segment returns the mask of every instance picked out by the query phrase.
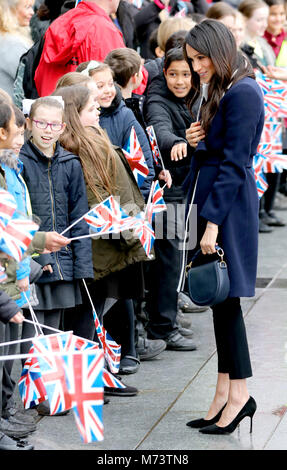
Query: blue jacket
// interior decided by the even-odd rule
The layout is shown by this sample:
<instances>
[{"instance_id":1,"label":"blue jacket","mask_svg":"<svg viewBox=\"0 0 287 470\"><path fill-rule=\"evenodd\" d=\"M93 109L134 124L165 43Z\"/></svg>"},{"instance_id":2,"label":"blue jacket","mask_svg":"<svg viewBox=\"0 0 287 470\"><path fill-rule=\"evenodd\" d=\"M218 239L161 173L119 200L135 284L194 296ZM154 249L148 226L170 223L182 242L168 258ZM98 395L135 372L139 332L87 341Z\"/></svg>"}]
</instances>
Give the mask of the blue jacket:
<instances>
[{"instance_id":1,"label":"blue jacket","mask_svg":"<svg viewBox=\"0 0 287 470\"><path fill-rule=\"evenodd\" d=\"M24 166L23 175L29 191L33 213L41 219L40 231L56 231L60 233L89 210L84 179L80 163L78 157L66 151L57 143L53 158L48 158L29 140L21 149L20 156ZM51 264L53 268L53 273L44 272L37 282L42 283L52 282L61 280L70 281L83 278L93 278L91 242L90 238L84 238L73 242L59 251L48 255L40 255L40 263L41 257L45 257L45 261L40 264ZM68 238L89 234L89 230L86 222L82 220L64 234Z\"/></svg>"},{"instance_id":2,"label":"blue jacket","mask_svg":"<svg viewBox=\"0 0 287 470\"><path fill-rule=\"evenodd\" d=\"M243 78L233 85L225 94L220 102L218 110L211 123L207 137L204 142L200 142L191 161L191 171L185 183L189 187L188 198L190 202L198 170L199 176L196 188L194 202L197 206L197 243L199 244L205 230L207 221L211 221L219 226L218 244L224 249L231 284L230 297L254 297L256 279L258 244L258 224L259 202L253 168L252 169L253 157L256 153L264 122L264 106L262 92L254 79L250 78Z\"/></svg>"},{"instance_id":3,"label":"blue jacket","mask_svg":"<svg viewBox=\"0 0 287 470\"><path fill-rule=\"evenodd\" d=\"M17 210L24 214L28 214L28 208L30 203L29 199L29 195L24 181L21 175L22 170L23 166L22 162L18 159L10 152L4 160L3 160L1 156L1 165L5 172L5 178L7 186L8 191L13 195L16 201L17 205ZM30 258L26 256L21 262L17 263L16 274L16 279L21 280L29 276L30 272ZM22 306L27 302L22 292L20 299L14 299L18 306ZM27 291L26 294L29 299L30 291Z\"/></svg>"},{"instance_id":4,"label":"blue jacket","mask_svg":"<svg viewBox=\"0 0 287 470\"><path fill-rule=\"evenodd\" d=\"M146 161L147 165L149 169L149 173L140 188L140 190L145 200L147 200L152 182L154 178L155 174L153 163L153 159L149 143L144 131L131 109L127 107L122 99L121 92L117 88L117 94L113 102L109 108L102 108L100 116L100 126L105 129L112 144L121 148L123 148L129 139L132 127L134 127Z\"/></svg>"}]
</instances>

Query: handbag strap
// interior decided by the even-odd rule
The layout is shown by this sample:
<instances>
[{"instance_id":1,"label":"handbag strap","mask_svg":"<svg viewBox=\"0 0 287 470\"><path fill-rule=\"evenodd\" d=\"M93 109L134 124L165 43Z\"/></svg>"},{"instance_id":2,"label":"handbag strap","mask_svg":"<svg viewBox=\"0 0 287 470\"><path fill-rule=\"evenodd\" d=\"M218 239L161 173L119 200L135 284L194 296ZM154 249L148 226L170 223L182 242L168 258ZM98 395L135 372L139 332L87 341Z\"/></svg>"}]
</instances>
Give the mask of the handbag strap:
<instances>
[{"instance_id":1,"label":"handbag strap","mask_svg":"<svg viewBox=\"0 0 287 470\"><path fill-rule=\"evenodd\" d=\"M188 232L189 219L190 217L196 190L198 181L199 175L200 172L198 171L196 179L190 204L188 214L186 219L185 226L184 240L182 254L182 263L181 272L178 284L177 290L178 294L183 289L185 280L185 273L187 257L186 248L186 243Z\"/></svg>"},{"instance_id":2,"label":"handbag strap","mask_svg":"<svg viewBox=\"0 0 287 470\"><path fill-rule=\"evenodd\" d=\"M223 267L226 268L226 263L223 258L224 256L224 252L222 248L217 245L215 248L216 250L217 255L220 257L220 267L223 268ZM192 266L192 265L201 252L201 249L198 249L193 256L192 259L188 265L186 265L185 270L185 275L187 278L188 272Z\"/></svg>"},{"instance_id":3,"label":"handbag strap","mask_svg":"<svg viewBox=\"0 0 287 470\"><path fill-rule=\"evenodd\" d=\"M215 248L218 256L223 260L224 252L222 248L217 245ZM195 253L192 258L190 264L191 265L195 260L202 252L201 248L199 248Z\"/></svg>"}]
</instances>

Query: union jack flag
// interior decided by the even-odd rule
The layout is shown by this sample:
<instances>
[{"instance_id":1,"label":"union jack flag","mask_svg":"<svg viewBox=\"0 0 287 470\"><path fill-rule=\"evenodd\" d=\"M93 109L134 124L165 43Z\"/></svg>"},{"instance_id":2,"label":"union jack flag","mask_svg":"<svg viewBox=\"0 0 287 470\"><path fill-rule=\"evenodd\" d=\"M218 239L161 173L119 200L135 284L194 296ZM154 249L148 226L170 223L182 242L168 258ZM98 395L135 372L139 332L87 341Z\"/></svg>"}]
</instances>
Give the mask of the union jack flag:
<instances>
[{"instance_id":1,"label":"union jack flag","mask_svg":"<svg viewBox=\"0 0 287 470\"><path fill-rule=\"evenodd\" d=\"M101 324L97 315L96 311L93 309L94 320L96 328L96 332L102 348L104 352L105 358L110 369L111 373L117 373L119 370L121 354L121 346L114 341L103 326Z\"/></svg>"},{"instance_id":2,"label":"union jack flag","mask_svg":"<svg viewBox=\"0 0 287 470\"><path fill-rule=\"evenodd\" d=\"M0 237L0 251L2 251L13 257L16 261L20 262L23 256L30 244L35 234L39 230L39 225L22 214L16 217L12 217L6 226L5 230L1 232Z\"/></svg>"},{"instance_id":3,"label":"union jack flag","mask_svg":"<svg viewBox=\"0 0 287 470\"><path fill-rule=\"evenodd\" d=\"M135 216L137 220L137 223L135 227L135 234L139 239L148 257L153 246L155 238L155 234L151 225L148 220L145 219L145 214L142 212Z\"/></svg>"},{"instance_id":4,"label":"union jack flag","mask_svg":"<svg viewBox=\"0 0 287 470\"><path fill-rule=\"evenodd\" d=\"M133 222L133 218L127 215L112 195L93 208L84 216L84 220L86 221L93 231L100 235L112 233L118 233L128 229L132 226Z\"/></svg>"},{"instance_id":5,"label":"union jack flag","mask_svg":"<svg viewBox=\"0 0 287 470\"><path fill-rule=\"evenodd\" d=\"M167 209L166 206L162 193L163 192L159 184L158 179L157 181L153 181L150 192L151 198L150 202L148 202L147 207L147 218L149 223L152 224L155 214L163 211Z\"/></svg>"},{"instance_id":6,"label":"union jack flag","mask_svg":"<svg viewBox=\"0 0 287 470\"><path fill-rule=\"evenodd\" d=\"M258 146L257 151L259 155L266 157L264 161L263 168L264 173L282 173L283 169L287 169L287 155L277 153L274 149L273 143L260 143Z\"/></svg>"},{"instance_id":7,"label":"union jack flag","mask_svg":"<svg viewBox=\"0 0 287 470\"><path fill-rule=\"evenodd\" d=\"M77 426L84 443L103 440L103 422L102 418L103 396L103 379L102 374L104 363L104 359L103 350L87 350L80 353L68 354L63 354L62 358L66 374L66 381L68 390Z\"/></svg>"},{"instance_id":8,"label":"union jack flag","mask_svg":"<svg viewBox=\"0 0 287 470\"><path fill-rule=\"evenodd\" d=\"M261 142L274 144L273 145L277 147L273 147L279 150L278 151L278 152L282 153L282 122L280 121L274 121L266 120L264 124L264 125L261 137Z\"/></svg>"},{"instance_id":9,"label":"union jack flag","mask_svg":"<svg viewBox=\"0 0 287 470\"><path fill-rule=\"evenodd\" d=\"M74 335L73 336L75 350L79 350L81 351L89 349L89 350L94 349L99 349L99 344L83 338L78 337ZM126 386L106 369L107 368L103 368L103 381L105 386L112 388L126 388Z\"/></svg>"},{"instance_id":10,"label":"union jack flag","mask_svg":"<svg viewBox=\"0 0 287 470\"><path fill-rule=\"evenodd\" d=\"M5 273L5 269L1 264L0 267L0 283L5 282L7 279L8 278L6 272Z\"/></svg>"},{"instance_id":11,"label":"union jack flag","mask_svg":"<svg viewBox=\"0 0 287 470\"><path fill-rule=\"evenodd\" d=\"M71 331L66 333L49 335L33 339L33 342L36 354L38 354L38 360L43 380L47 393L50 406L50 414L53 415L63 411L68 410L72 407L71 403L71 399L66 385L65 372L61 355L54 355L53 352L61 352L63 353L71 351L72 341L72 335Z\"/></svg>"},{"instance_id":12,"label":"union jack flag","mask_svg":"<svg viewBox=\"0 0 287 470\"><path fill-rule=\"evenodd\" d=\"M265 164L267 159L267 157L262 154L257 153L254 157L253 162L253 167L256 184L258 196L260 199L266 190L267 190L268 186L263 170Z\"/></svg>"},{"instance_id":13,"label":"union jack flag","mask_svg":"<svg viewBox=\"0 0 287 470\"><path fill-rule=\"evenodd\" d=\"M145 179L149 173L149 170L145 160L145 158L136 133L134 126L133 126L128 140L124 146L123 151L127 159L131 169L139 187L141 187Z\"/></svg>"},{"instance_id":14,"label":"union jack flag","mask_svg":"<svg viewBox=\"0 0 287 470\"><path fill-rule=\"evenodd\" d=\"M45 386L43 381L39 363L36 357L28 357L25 362L20 378L18 382L19 393L24 405L25 409L31 408L48 399ZM33 344L29 350L29 354L34 354L35 350Z\"/></svg>"},{"instance_id":15,"label":"union jack flag","mask_svg":"<svg viewBox=\"0 0 287 470\"><path fill-rule=\"evenodd\" d=\"M11 194L7 191L3 189L0 189L0 229L5 230L5 228L9 221L12 217L17 207L16 201L15 200L12 194Z\"/></svg>"},{"instance_id":16,"label":"union jack flag","mask_svg":"<svg viewBox=\"0 0 287 470\"><path fill-rule=\"evenodd\" d=\"M265 115L267 119L274 118L279 119L277 118L287 117L287 85L283 81L271 79L259 72L256 72L256 80L260 87L263 93L264 97Z\"/></svg>"},{"instance_id":17,"label":"union jack flag","mask_svg":"<svg viewBox=\"0 0 287 470\"><path fill-rule=\"evenodd\" d=\"M155 132L153 126L148 126L146 129L149 139L151 147L153 158L156 165L160 165L159 164L160 153L157 141Z\"/></svg>"}]
</instances>

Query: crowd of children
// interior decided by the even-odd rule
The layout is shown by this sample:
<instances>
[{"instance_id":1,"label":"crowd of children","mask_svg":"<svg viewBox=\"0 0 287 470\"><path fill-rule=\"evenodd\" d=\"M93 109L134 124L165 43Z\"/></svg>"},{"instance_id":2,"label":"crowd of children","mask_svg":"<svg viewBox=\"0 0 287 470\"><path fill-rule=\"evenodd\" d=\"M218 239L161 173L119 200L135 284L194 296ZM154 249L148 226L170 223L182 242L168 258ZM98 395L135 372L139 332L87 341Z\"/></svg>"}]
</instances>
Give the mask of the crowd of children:
<instances>
[{"instance_id":1,"label":"crowd of children","mask_svg":"<svg viewBox=\"0 0 287 470\"><path fill-rule=\"evenodd\" d=\"M186 32L207 17L223 22L233 32L237 43L253 66L274 78L286 79L287 56L285 24L286 17L284 0L243 0L236 6L219 1L211 5L202 0L200 8L195 8L196 2L186 2L185 19L174 16L179 10L178 3L156 0L137 6L134 19L137 38L133 48L125 47L112 48L102 61L94 57L75 65L74 70L60 76L52 92L35 100L27 110L26 101L16 107L11 84L7 85L0 67L0 184L13 194L17 203L17 210L29 216L36 215L40 220L40 234L46 232L46 241L39 243L20 263L10 260L5 262L8 280L0 285L2 316L2 301L12 315L0 317L0 342L31 338L34 333L33 323L23 322L22 312L26 319L31 319L27 298L41 324L60 330L73 330L78 336L97 341L91 305L82 281L85 280L100 320L114 340L121 344L120 375L136 373L142 361L152 359L167 348L176 351L194 351L197 347L189 321L182 313L206 310L191 303L185 289L178 294L177 289L182 261L182 245L186 197L183 183L188 172L194 149L185 133L196 120L198 102L194 104L193 113L189 111L186 101L192 87L190 67L183 52ZM121 237L81 238L70 243L69 239L88 235L89 229L84 219L74 225L88 210L111 195L117 196L123 209L128 208L129 214L136 215L144 209L154 179L160 180L167 211L157 216L155 224L163 231L155 240L151 256L147 256L138 237ZM15 449L31 449L30 445L20 440L36 429L34 419L22 410L16 409L13 397L15 386L11 374L13 362L0 362L0 448ZM274 226L285 226L274 212L274 208L285 209L287 191L284 172L266 174L269 186L260 204L260 232L270 232ZM123 151L133 128L136 132L148 169L148 175L139 186ZM147 132L147 126L153 126L160 152L160 162L155 162ZM122 389L105 387L105 395L133 396L137 394L137 389L128 385ZM4 29L4 21L0 22L0 34L15 39L16 31ZM38 405L38 414L49 415L49 402ZM22 342L21 353L27 353L32 343ZM114 24L120 28L116 15L110 14ZM136 93L145 80L145 91L141 94ZM4 292L15 302L9 308L9 297L1 297ZM14 345L4 352L11 354L17 350ZM30 10L35 1L29 0L26 7ZM13 9L23 0L14 0ZM21 57L18 51L17 66ZM163 10L169 18L163 18ZM43 243L49 252L45 254Z\"/></svg>"}]
</instances>

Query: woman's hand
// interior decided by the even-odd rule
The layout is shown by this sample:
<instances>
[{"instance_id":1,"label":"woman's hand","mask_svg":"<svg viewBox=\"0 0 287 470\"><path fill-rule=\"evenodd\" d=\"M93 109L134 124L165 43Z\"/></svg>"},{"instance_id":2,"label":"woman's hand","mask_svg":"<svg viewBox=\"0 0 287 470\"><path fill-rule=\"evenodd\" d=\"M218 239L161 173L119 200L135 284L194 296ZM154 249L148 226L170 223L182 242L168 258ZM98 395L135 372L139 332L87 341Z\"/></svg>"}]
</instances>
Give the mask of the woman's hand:
<instances>
[{"instance_id":1,"label":"woman's hand","mask_svg":"<svg viewBox=\"0 0 287 470\"><path fill-rule=\"evenodd\" d=\"M172 178L170 173L169 170L163 170L159 173L158 178L160 180L161 180L165 181L168 188L170 188L172 184Z\"/></svg>"},{"instance_id":2,"label":"woman's hand","mask_svg":"<svg viewBox=\"0 0 287 470\"><path fill-rule=\"evenodd\" d=\"M212 254L216 252L215 245L216 247L216 242L218 234L218 226L215 224L211 222L207 222L206 230L205 231L200 243L201 250L204 255L208 254Z\"/></svg>"},{"instance_id":3,"label":"woman's hand","mask_svg":"<svg viewBox=\"0 0 287 470\"><path fill-rule=\"evenodd\" d=\"M173 146L171 150L171 160L173 161L177 161L182 159L186 157L187 155L187 144L183 142L181 143L179 143Z\"/></svg>"},{"instance_id":4,"label":"woman's hand","mask_svg":"<svg viewBox=\"0 0 287 470\"><path fill-rule=\"evenodd\" d=\"M204 131L201 126L200 122L195 122L190 125L190 128L186 130L186 138L190 146L194 147L195 149L198 144L198 142L204 138L205 138L205 134Z\"/></svg>"}]
</instances>

